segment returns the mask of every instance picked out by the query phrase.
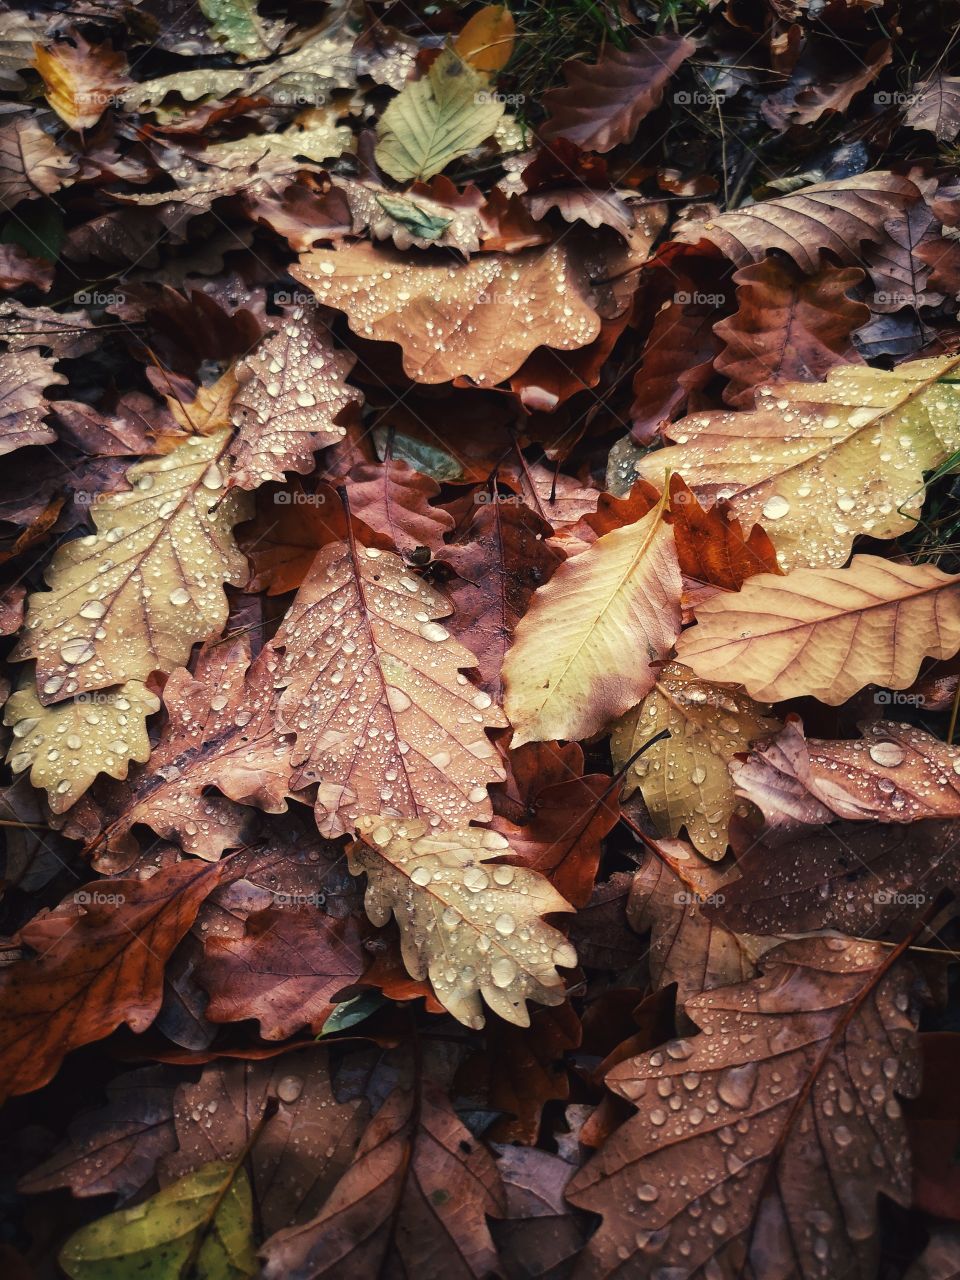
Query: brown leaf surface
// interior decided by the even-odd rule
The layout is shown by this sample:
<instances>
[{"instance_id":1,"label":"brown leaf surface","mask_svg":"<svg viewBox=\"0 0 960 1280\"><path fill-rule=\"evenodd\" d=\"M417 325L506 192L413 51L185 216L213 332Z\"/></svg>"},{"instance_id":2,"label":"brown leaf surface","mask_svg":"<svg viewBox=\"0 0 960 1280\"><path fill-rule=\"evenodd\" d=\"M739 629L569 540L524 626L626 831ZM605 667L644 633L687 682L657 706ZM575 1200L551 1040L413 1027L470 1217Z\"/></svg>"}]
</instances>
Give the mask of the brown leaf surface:
<instances>
[{"instance_id":1,"label":"brown leaf surface","mask_svg":"<svg viewBox=\"0 0 960 1280\"><path fill-rule=\"evenodd\" d=\"M505 723L488 695L469 682L461 670L473 665L473 658L437 620L451 612L446 600L393 554L350 542L330 543L320 551L274 641L286 654L278 681L286 686L280 705L281 728L295 734L293 788L301 788L319 779L316 813L322 835L338 835L352 829L358 817L376 812L401 816L436 815L446 826L491 816L486 786L503 777L485 730Z\"/></svg>"},{"instance_id":2,"label":"brown leaf surface","mask_svg":"<svg viewBox=\"0 0 960 1280\"><path fill-rule=\"evenodd\" d=\"M339 251L320 250L303 256L290 273L313 290L321 303L344 311L355 334L402 346L405 372L417 382L438 383L463 375L482 385L493 386L515 372L531 352L540 345L566 350L584 347L598 337L601 323L591 302L587 277L564 248L552 246L515 255L487 253L460 265L432 258L413 261L406 255L361 244Z\"/></svg>"},{"instance_id":3,"label":"brown leaf surface","mask_svg":"<svg viewBox=\"0 0 960 1280\"><path fill-rule=\"evenodd\" d=\"M44 394L46 387L67 382L65 375L54 371L54 362L32 350L0 354L0 455L6 454L22 447L50 443L56 439L55 433L44 420L51 407Z\"/></svg>"},{"instance_id":4,"label":"brown leaf surface","mask_svg":"<svg viewBox=\"0 0 960 1280\"><path fill-rule=\"evenodd\" d=\"M919 86L908 103L903 121L913 129L929 131L939 142L952 142L960 131L960 76L940 74L932 77Z\"/></svg>"},{"instance_id":5,"label":"brown leaf surface","mask_svg":"<svg viewBox=\"0 0 960 1280\"><path fill-rule=\"evenodd\" d=\"M794 380L818 381L837 363L863 363L851 341L851 334L871 317L867 305L849 300L848 291L865 279L860 268L825 268L815 276L805 276L793 263L771 257L738 271L733 278L737 286L738 311L715 326L715 332L726 344L714 363L716 370L731 379L723 395L727 403L741 408L752 407L756 385Z\"/></svg>"},{"instance_id":6,"label":"brown leaf surface","mask_svg":"<svg viewBox=\"0 0 960 1280\"><path fill-rule=\"evenodd\" d=\"M674 72L696 50L696 42L688 37L659 35L652 38L634 40L625 50L610 46L599 63L591 65L578 61L567 62L563 69L567 86L551 90L542 97L550 116L540 132L547 142L562 138L586 150L605 152L633 138L642 120L660 104L665 89Z\"/></svg>"},{"instance_id":7,"label":"brown leaf surface","mask_svg":"<svg viewBox=\"0 0 960 1280\"><path fill-rule=\"evenodd\" d=\"M383 463L357 464L348 474L346 483L351 513L384 538L387 550L391 548L411 560L419 548L426 548L434 557L444 545L444 536L454 529L454 521L448 512L431 504L440 494L440 487L434 479L411 467L405 461L388 457Z\"/></svg>"},{"instance_id":8,"label":"brown leaf surface","mask_svg":"<svg viewBox=\"0 0 960 1280\"><path fill-rule=\"evenodd\" d=\"M949 658L960 649L960 575L950 576L930 564L905 565L868 555L856 555L847 569L798 569L782 577L764 574L748 579L739 593L713 597L699 609L697 626L682 634L677 645L678 658L702 677L722 683L742 683L754 699L771 702L808 694L836 706L870 682L889 689L908 688L916 678L923 657Z\"/></svg>"},{"instance_id":9,"label":"brown leaf surface","mask_svg":"<svg viewBox=\"0 0 960 1280\"><path fill-rule=\"evenodd\" d=\"M960 748L950 746L916 726L879 720L863 726L860 741L806 739L798 717L790 717L784 729L768 744L756 747L746 760L731 763L731 776L739 794L753 801L763 812L768 826L817 825L842 820L901 823L960 817Z\"/></svg>"},{"instance_id":10,"label":"brown leaf surface","mask_svg":"<svg viewBox=\"0 0 960 1280\"><path fill-rule=\"evenodd\" d=\"M581 1258L582 1277L606 1276L627 1266L675 1268L686 1276L712 1264L722 1274L819 1276L872 1271L876 1254L876 1198L880 1192L905 1205L910 1199L910 1165L899 1098L915 1095L920 1085L909 967L889 969L890 951L872 944L836 938L816 938L783 944L764 958L762 975L749 983L715 990L687 1001L686 1011L703 1032L620 1064L607 1076L608 1085L638 1106L638 1114L616 1132L567 1189L572 1203L605 1216Z\"/></svg>"},{"instance_id":11,"label":"brown leaf surface","mask_svg":"<svg viewBox=\"0 0 960 1280\"><path fill-rule=\"evenodd\" d=\"M417 1094L396 1090L387 1099L364 1133L353 1164L341 1179L318 1216L306 1224L278 1232L264 1245L264 1280L284 1280L294 1274L313 1277L381 1274L388 1264L430 1280L451 1276L482 1278L497 1269L497 1257L484 1215L503 1213L506 1202L494 1159L482 1144L462 1125L443 1093L426 1083Z\"/></svg>"},{"instance_id":12,"label":"brown leaf surface","mask_svg":"<svg viewBox=\"0 0 960 1280\"><path fill-rule=\"evenodd\" d=\"M129 81L126 75L127 63L123 55L114 51L109 43L94 45L88 43L77 31L70 31L69 38L46 47L38 45L35 50L35 66L43 79L47 101L69 128L81 130L93 127L107 108L117 103Z\"/></svg>"},{"instance_id":13,"label":"brown leaf surface","mask_svg":"<svg viewBox=\"0 0 960 1280\"><path fill-rule=\"evenodd\" d=\"M703 588L716 588L727 591L738 591L747 579L759 573L780 573L774 546L763 528L755 523L746 537L740 522L727 502L720 500L704 508L678 474L670 477L670 510L680 567L688 593L701 600L705 594Z\"/></svg>"},{"instance_id":14,"label":"brown leaf surface","mask_svg":"<svg viewBox=\"0 0 960 1280\"><path fill-rule=\"evenodd\" d=\"M808 186L794 193L716 215L705 222L691 221L677 230L674 237L680 243L693 245L706 238L738 266L762 261L770 250L777 249L791 256L803 271L815 275L821 268L821 253L828 249L843 264L857 265L861 259L861 247L865 242L882 243L885 238L884 221L897 211L901 211L919 198L919 191L909 180L880 170Z\"/></svg>"},{"instance_id":15,"label":"brown leaf surface","mask_svg":"<svg viewBox=\"0 0 960 1280\"><path fill-rule=\"evenodd\" d=\"M21 200L32 200L51 194L69 183L77 168L75 161L30 117L16 117L0 128L0 207L11 209Z\"/></svg>"},{"instance_id":16,"label":"brown leaf surface","mask_svg":"<svg viewBox=\"0 0 960 1280\"><path fill-rule=\"evenodd\" d=\"M206 1015L212 1022L232 1022L249 1018L258 1020L262 1037L269 1040L285 1039L305 1026L317 1034L334 1007L331 997L360 978L366 962L361 946L361 934L354 916L338 921L312 908L297 910L279 906L256 912L247 919L243 938L206 936L199 979L211 995Z\"/></svg>"},{"instance_id":17,"label":"brown leaf surface","mask_svg":"<svg viewBox=\"0 0 960 1280\"><path fill-rule=\"evenodd\" d=\"M98 882L79 892L93 898L83 906L73 893L53 912L33 918L21 932L22 941L35 953L6 968L0 980L0 1010L3 1014L3 1029L0 1033L0 1092L5 1097L41 1088L54 1076L67 1052L108 1035L124 1022L136 1033L147 1029L160 1009L164 965L179 940L189 929L202 901L224 876L224 868L184 861L159 870L151 879Z\"/></svg>"}]
</instances>

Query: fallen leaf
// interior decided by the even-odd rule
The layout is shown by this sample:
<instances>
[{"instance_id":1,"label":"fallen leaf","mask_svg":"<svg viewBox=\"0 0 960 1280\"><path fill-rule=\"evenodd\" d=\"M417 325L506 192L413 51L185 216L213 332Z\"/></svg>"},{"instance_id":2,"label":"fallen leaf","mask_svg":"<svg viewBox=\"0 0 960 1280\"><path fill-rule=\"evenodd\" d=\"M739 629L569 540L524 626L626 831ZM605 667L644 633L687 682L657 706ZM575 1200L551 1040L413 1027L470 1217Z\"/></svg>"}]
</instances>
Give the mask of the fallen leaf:
<instances>
[{"instance_id":1,"label":"fallen leaf","mask_svg":"<svg viewBox=\"0 0 960 1280\"><path fill-rule=\"evenodd\" d=\"M662 836L677 836L684 827L690 840L701 854L715 860L723 857L728 846L728 822L739 802L728 767L736 754L747 750L753 740L771 735L782 726L770 716L770 707L757 704L744 694L700 679L680 663L670 663L658 674L654 686L641 703L613 725L611 751L615 770L621 770L642 745L665 729L670 736L652 746L629 767L624 779L624 799L640 789L647 811Z\"/></svg>"},{"instance_id":2,"label":"fallen leaf","mask_svg":"<svg viewBox=\"0 0 960 1280\"><path fill-rule=\"evenodd\" d=\"M38 45L35 50L35 66L43 80L47 101L69 128L81 130L94 127L107 107L118 105L128 81L126 60L122 54L114 52L110 44L91 45L77 31L71 31L68 39L48 46Z\"/></svg>"},{"instance_id":3,"label":"fallen leaf","mask_svg":"<svg viewBox=\"0 0 960 1280\"><path fill-rule=\"evenodd\" d=\"M46 387L67 382L65 375L54 371L54 362L31 350L0 354L0 456L23 447L51 443L56 439L55 433L44 420L51 407L44 394Z\"/></svg>"},{"instance_id":4,"label":"fallen leaf","mask_svg":"<svg viewBox=\"0 0 960 1280\"><path fill-rule=\"evenodd\" d=\"M600 334L600 320L589 300L589 287L582 271L564 248L554 246L513 255L486 253L460 265L434 259L413 261L406 255L360 243L340 251L322 250L304 255L290 274L314 291L319 302L345 311L354 333L402 346L406 374L420 383L438 383L463 375L482 385L494 385L513 374L534 349L542 345L570 351L587 345Z\"/></svg>"},{"instance_id":5,"label":"fallen leaf","mask_svg":"<svg viewBox=\"0 0 960 1280\"><path fill-rule=\"evenodd\" d=\"M909 1204L910 1165L899 1097L915 1095L920 1087L909 968L889 969L887 948L841 938L816 938L783 944L764 958L761 977L741 985L717 989L686 1001L686 1011L702 1033L620 1064L607 1076L607 1085L639 1107L638 1114L617 1130L567 1190L573 1204L605 1216L579 1260L582 1276L600 1276L627 1265L675 1267L686 1274L713 1261L724 1270L749 1268L758 1276L786 1263L797 1275L814 1276L828 1264L832 1275L872 1265L878 1193ZM790 1224L813 1215L812 1230L791 1233Z\"/></svg>"},{"instance_id":6,"label":"fallen leaf","mask_svg":"<svg viewBox=\"0 0 960 1280\"><path fill-rule=\"evenodd\" d=\"M666 86L677 69L698 47L692 38L672 35L659 35L651 38L633 40L625 50L610 45L599 63L591 65L578 61L567 62L562 69L568 85L544 93L543 103L549 114L540 134L548 141L563 138L586 150L605 152L633 138L642 120L661 103Z\"/></svg>"},{"instance_id":7,"label":"fallen leaf","mask_svg":"<svg viewBox=\"0 0 960 1280\"><path fill-rule=\"evenodd\" d=\"M454 41L452 47L456 54L479 72L494 73L503 69L509 61L513 51L515 34L515 21L507 5L487 5L471 16Z\"/></svg>"},{"instance_id":8,"label":"fallen leaf","mask_svg":"<svg viewBox=\"0 0 960 1280\"><path fill-rule=\"evenodd\" d=\"M352 830L358 818L371 812L410 817L431 815L447 825L488 818L491 812L486 786L503 777L485 730L505 723L488 695L469 682L461 670L472 665L472 657L437 620L451 611L444 598L391 553L359 546L352 540L323 546L274 640L286 655L277 681L286 687L279 705L281 728L297 736L292 756L294 790L319 782L315 815L322 835L337 835Z\"/></svg>"},{"instance_id":9,"label":"fallen leaf","mask_svg":"<svg viewBox=\"0 0 960 1280\"><path fill-rule=\"evenodd\" d=\"M11 209L23 200L32 200L47 196L69 184L77 169L74 159L58 147L55 141L30 117L16 117L0 128L0 207Z\"/></svg>"},{"instance_id":10,"label":"fallen leaf","mask_svg":"<svg viewBox=\"0 0 960 1280\"><path fill-rule=\"evenodd\" d=\"M917 87L908 100L903 122L913 129L929 131L939 142L953 142L960 130L960 76L941 74L932 77Z\"/></svg>"},{"instance_id":11,"label":"fallen leaf","mask_svg":"<svg viewBox=\"0 0 960 1280\"><path fill-rule=\"evenodd\" d=\"M761 572L780 573L776 553L768 535L759 525L754 525L747 537L726 501L720 500L704 509L678 474L670 477L670 511L681 572L685 580L686 593L691 595L691 587L698 598L705 598L703 588L714 588L730 591L739 590L747 579Z\"/></svg>"},{"instance_id":12,"label":"fallen leaf","mask_svg":"<svg viewBox=\"0 0 960 1280\"><path fill-rule=\"evenodd\" d=\"M495 1013L518 1026L530 1025L526 999L552 1006L565 1000L564 984L555 967L573 968L577 954L561 933L541 919L545 914L572 910L569 904L539 873L505 864L486 866L493 858L510 855L509 843L496 832L470 827L452 831L431 831L423 821L366 816L356 824L361 838L350 849L350 871L367 875L365 906L372 923L382 926L395 914L401 932L403 960L410 975L419 979L428 977L439 1000L466 1027L483 1027L480 994Z\"/></svg>"},{"instance_id":13,"label":"fallen leaf","mask_svg":"<svg viewBox=\"0 0 960 1280\"><path fill-rule=\"evenodd\" d=\"M656 679L650 662L667 655L680 628L680 576L672 530L662 519L666 494L659 505L636 523L608 532L584 552L561 565L544 588L540 588L516 630L515 640L502 668L506 694L503 706L514 729L512 745L551 739L577 740L601 731L642 699ZM638 647L644 657L637 659L631 646Z\"/></svg>"},{"instance_id":14,"label":"fallen leaf","mask_svg":"<svg viewBox=\"0 0 960 1280\"><path fill-rule=\"evenodd\" d=\"M798 569L782 577L764 574L748 579L739 593L713 597L699 609L697 625L678 640L677 657L702 677L720 682L742 683L753 698L772 702L806 694L837 706L869 682L890 689L908 688L916 678L923 657L949 658L960 649L960 592L956 591L958 579L928 564L906 565L867 555L856 555L847 569Z\"/></svg>"},{"instance_id":15,"label":"fallen leaf","mask_svg":"<svg viewBox=\"0 0 960 1280\"><path fill-rule=\"evenodd\" d=\"M454 521L448 512L432 503L442 492L435 480L411 467L405 461L388 457L380 464L359 464L353 467L346 478L350 512L383 537L388 549L392 548L412 562L419 562L416 554L425 548L434 557L443 549L445 535L454 529Z\"/></svg>"}]
</instances>

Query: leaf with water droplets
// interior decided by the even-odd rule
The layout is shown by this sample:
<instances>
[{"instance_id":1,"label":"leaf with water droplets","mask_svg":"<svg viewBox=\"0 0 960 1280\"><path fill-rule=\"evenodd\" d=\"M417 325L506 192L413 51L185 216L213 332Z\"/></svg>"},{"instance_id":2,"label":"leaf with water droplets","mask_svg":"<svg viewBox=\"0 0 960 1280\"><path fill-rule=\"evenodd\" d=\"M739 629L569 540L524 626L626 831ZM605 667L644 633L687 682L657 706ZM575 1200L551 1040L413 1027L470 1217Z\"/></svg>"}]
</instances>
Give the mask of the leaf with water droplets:
<instances>
[{"instance_id":1,"label":"leaf with water droplets","mask_svg":"<svg viewBox=\"0 0 960 1280\"><path fill-rule=\"evenodd\" d=\"M518 1026L529 1026L528 999L547 1005L561 1004L567 995L557 967L573 968L577 955L562 933L544 922L541 916L573 909L542 875L524 868L491 863L492 859L511 855L509 842L497 833L466 826L456 830L431 830L425 822L370 815L356 824L361 838L350 848L350 870L355 875L367 873L366 910L374 924L385 925L394 914L400 927L404 962L409 973L418 980L428 977L439 1000L461 1023L475 1028L483 1025L480 994L495 1013Z\"/></svg>"},{"instance_id":2,"label":"leaf with water droplets","mask_svg":"<svg viewBox=\"0 0 960 1280\"><path fill-rule=\"evenodd\" d=\"M619 720L612 730L611 749L615 769L620 769L643 744L664 729L672 735L649 749L626 772L624 798L640 789L648 812L662 836L677 836L683 827L699 852L712 859L722 858L728 845L728 822L738 803L728 766L736 753L746 751L754 739L770 735L780 728L780 722L769 717L770 707L757 704L742 693L700 679L679 663L671 663L661 671L653 688L642 703Z\"/></svg>"},{"instance_id":3,"label":"leaf with water droplets","mask_svg":"<svg viewBox=\"0 0 960 1280\"><path fill-rule=\"evenodd\" d=\"M723 900L727 872L701 861L684 841L664 839L657 844L659 854L648 853L640 869L634 874L627 904L627 917L632 927L640 934L650 933L649 966L655 990L676 982L680 1002L709 989L748 979L755 975L757 957L771 944L759 938L733 932L721 915L715 918L705 913L705 906Z\"/></svg>"},{"instance_id":4,"label":"leaf with water droplets","mask_svg":"<svg viewBox=\"0 0 960 1280\"><path fill-rule=\"evenodd\" d=\"M54 371L54 362L31 350L6 353L0 356L0 456L23 447L50 443L56 439L56 434L44 420L51 407L43 392L51 385L67 383L66 376Z\"/></svg>"},{"instance_id":5,"label":"leaf with water droplets","mask_svg":"<svg viewBox=\"0 0 960 1280\"><path fill-rule=\"evenodd\" d=\"M848 568L798 569L784 576L762 574L748 579L739 593L717 595L698 609L698 625L682 634L677 645L678 658L704 679L743 685L754 699L773 702L807 694L831 705L841 704L869 682L891 690L907 689L916 679L923 657L950 658L960 649L960 575L947 575L931 564L909 565L868 555L856 555Z\"/></svg>"},{"instance_id":6,"label":"leaf with water droplets","mask_svg":"<svg viewBox=\"0 0 960 1280\"><path fill-rule=\"evenodd\" d=\"M388 456L382 464L359 463L352 468L347 478L350 511L384 539L385 544L411 560L422 548L434 555L444 546L444 536L453 530L454 522L449 513L430 501L440 495L440 487L434 479L408 465L405 461Z\"/></svg>"},{"instance_id":7,"label":"leaf with water droplets","mask_svg":"<svg viewBox=\"0 0 960 1280\"><path fill-rule=\"evenodd\" d=\"M238 431L229 451L232 459L231 483L248 490L270 480L282 481L285 472L312 473L315 451L343 439L346 429L336 421L348 405L361 403L363 394L345 383L356 357L335 347L324 325L314 316L299 309L287 316L279 329L236 367L239 389L230 410Z\"/></svg>"},{"instance_id":8,"label":"leaf with water droplets","mask_svg":"<svg viewBox=\"0 0 960 1280\"><path fill-rule=\"evenodd\" d=\"M402 182L433 177L455 159L478 146L495 132L504 110L504 103L487 88L487 79L454 53L448 50L437 58L424 78L406 84L400 94L388 105L377 126L378 142L375 152L376 161L386 173Z\"/></svg>"},{"instance_id":9,"label":"leaf with water droplets","mask_svg":"<svg viewBox=\"0 0 960 1280\"><path fill-rule=\"evenodd\" d=\"M160 709L160 700L138 681L129 681L119 687L101 692L96 699L83 695L46 708L39 700L31 677L12 695L5 706L4 723L13 729L6 760L16 774L30 768L31 785L47 790L49 806L54 813L63 813L77 802L100 772L120 780L126 778L130 761L143 762L151 756L145 718Z\"/></svg>"},{"instance_id":10,"label":"leaf with water droplets","mask_svg":"<svg viewBox=\"0 0 960 1280\"><path fill-rule=\"evenodd\" d=\"M100 497L92 509L97 532L61 546L45 574L51 590L32 594L29 600L26 626L13 656L18 661L36 657L39 698L45 705L79 693L146 678L155 670L166 672L187 661L194 643L219 635L228 614L224 583L243 585L248 566L232 540L231 526L248 513L243 494L225 492L226 476L223 456L230 439L228 431L206 436L196 436L163 457L140 462L127 472L130 489Z\"/></svg>"},{"instance_id":11,"label":"leaf with water droplets","mask_svg":"<svg viewBox=\"0 0 960 1280\"><path fill-rule=\"evenodd\" d=\"M72 811L66 833L85 840L99 870L117 871L128 868L140 852L133 831L139 823L152 829L159 837L175 841L188 853L215 861L226 848L240 845L252 831L255 816L249 805L271 813L284 813L289 792L291 739L278 728L276 676L280 660L268 645L251 665L249 639L243 636L229 644L212 646L201 653L193 676L185 668L173 671L163 691L168 720L146 768L137 771L126 783L101 787Z\"/></svg>"},{"instance_id":12,"label":"leaf with water droplets","mask_svg":"<svg viewBox=\"0 0 960 1280\"><path fill-rule=\"evenodd\" d=\"M69 128L81 130L94 127L107 108L117 103L128 83L126 59L108 43L93 45L75 30L71 30L69 41L59 41L48 46L36 45L34 66L43 79L46 100Z\"/></svg>"},{"instance_id":13,"label":"leaf with water droplets","mask_svg":"<svg viewBox=\"0 0 960 1280\"><path fill-rule=\"evenodd\" d=\"M679 472L696 492L728 499L731 510L745 525L761 520L784 568L844 564L857 534L868 533L875 538L891 538L914 529L924 501L923 473L935 468L960 446L960 387L940 381L960 365L960 356L908 361L889 371L851 365L837 366L823 383L790 383L757 390L757 409L745 413L719 412L692 415L667 428L675 446L647 454L635 464L638 475L660 483L666 469Z\"/></svg>"},{"instance_id":14,"label":"leaf with water droplets","mask_svg":"<svg viewBox=\"0 0 960 1280\"><path fill-rule=\"evenodd\" d=\"M768 744L756 747L746 760L731 763L732 779L738 794L753 801L763 811L768 827L791 829L834 822L838 818L857 821L901 823L960 817L960 748L949 745L919 727L878 720L862 726L862 739L833 741L806 738L799 718L791 715L781 733Z\"/></svg>"},{"instance_id":15,"label":"leaf with water droplets","mask_svg":"<svg viewBox=\"0 0 960 1280\"><path fill-rule=\"evenodd\" d=\"M493 386L514 373L535 348L542 345L566 351L586 346L600 334L601 322L591 302L588 275L562 245L513 254L485 253L464 264L444 258L409 255L361 243L339 251L319 250L302 256L290 274L313 290L319 302L344 311L355 334L397 344L403 348L405 372L417 382L439 383L463 375L482 385Z\"/></svg>"},{"instance_id":16,"label":"leaf with water droplets","mask_svg":"<svg viewBox=\"0 0 960 1280\"><path fill-rule=\"evenodd\" d=\"M32 200L48 195L69 184L77 167L75 161L57 146L54 140L31 117L16 117L0 128L0 208L11 209L22 200Z\"/></svg>"},{"instance_id":17,"label":"leaf with water droplets","mask_svg":"<svg viewBox=\"0 0 960 1280\"><path fill-rule=\"evenodd\" d=\"M105 1037L124 1022L137 1032L146 1031L160 1010L165 962L193 922L200 905L224 876L224 868L186 860L157 870L151 878L97 881L74 891L54 910L31 919L20 931L20 938L33 954L4 968L0 981L0 1097L38 1090L54 1076L67 1052Z\"/></svg>"},{"instance_id":18,"label":"leaf with water droplets","mask_svg":"<svg viewBox=\"0 0 960 1280\"><path fill-rule=\"evenodd\" d=\"M656 679L651 662L666 657L680 628L681 578L672 528L663 521L666 493L658 506L636 522L613 530L558 568L547 585L538 590L520 624L503 668L506 712L514 728L513 746L551 739L580 740L601 731L645 697Z\"/></svg>"},{"instance_id":19,"label":"leaf with water droplets","mask_svg":"<svg viewBox=\"0 0 960 1280\"><path fill-rule=\"evenodd\" d=\"M109 1214L77 1230L61 1249L58 1261L71 1280L121 1280L134 1274L146 1280L164 1280L190 1272L199 1280L238 1280L258 1274L253 1233L253 1205L247 1173L235 1163L213 1162L167 1186L141 1204Z\"/></svg>"},{"instance_id":20,"label":"leaf with water droplets","mask_svg":"<svg viewBox=\"0 0 960 1280\"><path fill-rule=\"evenodd\" d=\"M461 671L475 661L438 620L451 612L445 599L404 564L399 556L350 542L331 543L321 548L274 641L286 654L277 682L286 686L279 707L282 729L295 734L293 788L300 789L317 782L316 819L323 835L338 835L351 830L359 816L375 812L396 816L424 816L447 827L491 817L487 787L504 776L485 730L505 724L501 711Z\"/></svg>"},{"instance_id":21,"label":"leaf with water droplets","mask_svg":"<svg viewBox=\"0 0 960 1280\"><path fill-rule=\"evenodd\" d=\"M493 1155L462 1123L442 1089L419 1079L413 1091L398 1088L391 1092L364 1132L354 1161L315 1218L305 1224L280 1230L262 1248L264 1280L283 1280L308 1276L315 1280L398 1275L482 1280L498 1271L498 1260L485 1216L505 1211L505 1196Z\"/></svg>"},{"instance_id":22,"label":"leaf with water droplets","mask_svg":"<svg viewBox=\"0 0 960 1280\"><path fill-rule=\"evenodd\" d=\"M905 1205L910 1203L910 1160L900 1100L919 1092L912 969L903 964L889 970L890 951L879 945L831 937L787 942L763 957L761 976L741 985L718 988L686 1001L686 1014L703 1031L617 1065L606 1076L608 1086L639 1108L572 1180L567 1195L575 1205L602 1214L604 1222L581 1256L578 1275L591 1280L614 1273L702 1275L787 1275L806 1278L873 1273L879 1192Z\"/></svg>"},{"instance_id":23,"label":"leaf with water droplets","mask_svg":"<svg viewBox=\"0 0 960 1280\"><path fill-rule=\"evenodd\" d=\"M276 52L287 26L283 21L275 19L265 19L258 13L257 0L199 0L199 8L210 24L210 36L226 50L238 55L245 60L256 60L265 58Z\"/></svg>"}]
</instances>

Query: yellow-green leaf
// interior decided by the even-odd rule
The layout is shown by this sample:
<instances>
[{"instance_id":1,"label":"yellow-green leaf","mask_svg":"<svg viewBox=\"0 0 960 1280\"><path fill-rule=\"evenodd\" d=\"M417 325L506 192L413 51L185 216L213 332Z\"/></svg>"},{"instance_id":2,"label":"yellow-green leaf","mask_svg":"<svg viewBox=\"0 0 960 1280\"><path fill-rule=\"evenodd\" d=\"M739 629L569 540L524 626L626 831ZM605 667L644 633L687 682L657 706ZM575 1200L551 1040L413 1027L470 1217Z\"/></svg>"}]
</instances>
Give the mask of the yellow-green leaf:
<instances>
[{"instance_id":1,"label":"yellow-green leaf","mask_svg":"<svg viewBox=\"0 0 960 1280\"><path fill-rule=\"evenodd\" d=\"M252 1198L246 1173L235 1164L216 1160L166 1187L142 1204L112 1213L85 1226L71 1236L58 1257L61 1268L75 1280L180 1280L189 1262L194 1262L189 1272L193 1280L240 1280L258 1273L252 1230Z\"/></svg>"},{"instance_id":2,"label":"yellow-green leaf","mask_svg":"<svg viewBox=\"0 0 960 1280\"><path fill-rule=\"evenodd\" d=\"M505 109L487 86L486 78L449 50L435 61L425 78L408 84L386 109L378 125L379 143L374 154L380 167L397 180L428 179L443 170L449 163L476 147L495 131Z\"/></svg>"}]
</instances>

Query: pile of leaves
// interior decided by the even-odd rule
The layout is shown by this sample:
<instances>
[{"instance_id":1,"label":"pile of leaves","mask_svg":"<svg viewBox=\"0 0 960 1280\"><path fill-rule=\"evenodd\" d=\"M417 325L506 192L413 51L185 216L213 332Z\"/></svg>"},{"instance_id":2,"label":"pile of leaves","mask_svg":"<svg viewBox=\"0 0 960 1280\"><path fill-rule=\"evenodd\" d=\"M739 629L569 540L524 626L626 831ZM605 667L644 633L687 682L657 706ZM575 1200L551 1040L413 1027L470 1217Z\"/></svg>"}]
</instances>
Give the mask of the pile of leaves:
<instances>
[{"instance_id":1,"label":"pile of leaves","mask_svg":"<svg viewBox=\"0 0 960 1280\"><path fill-rule=\"evenodd\" d=\"M955 885L960 859L960 487L960 75L953 74L956 7L941 0L679 0L501 6L247 0L37 0L0 9L0 633L4 638L0 1030L4 1274L27 1278L577 1277L942 1280L960 1273Z\"/></svg>"}]
</instances>

